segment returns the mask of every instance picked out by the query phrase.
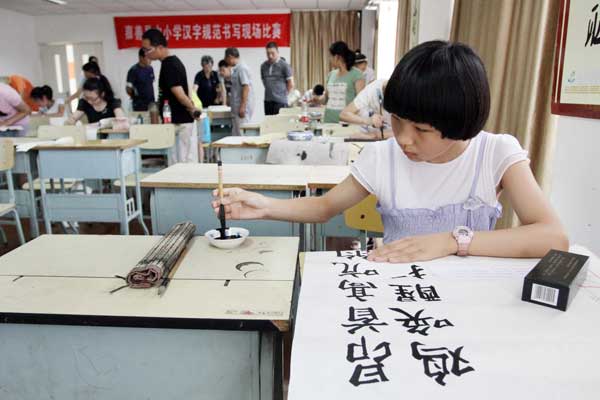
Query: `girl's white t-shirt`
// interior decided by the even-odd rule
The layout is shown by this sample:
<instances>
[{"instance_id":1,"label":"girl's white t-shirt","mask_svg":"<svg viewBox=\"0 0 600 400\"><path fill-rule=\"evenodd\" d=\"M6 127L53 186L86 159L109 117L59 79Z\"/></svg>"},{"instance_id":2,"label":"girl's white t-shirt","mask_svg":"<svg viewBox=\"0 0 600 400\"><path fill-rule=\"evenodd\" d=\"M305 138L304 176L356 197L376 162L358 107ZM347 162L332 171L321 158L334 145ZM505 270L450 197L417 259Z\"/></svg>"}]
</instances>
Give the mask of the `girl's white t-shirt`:
<instances>
[{"instance_id":1,"label":"girl's white t-shirt","mask_svg":"<svg viewBox=\"0 0 600 400\"><path fill-rule=\"evenodd\" d=\"M441 164L411 161L404 153L394 138L367 144L362 150L358 158L351 166L351 173L365 189L376 196L383 209L409 209L424 208L434 210L445 205L463 203L469 196L477 168L477 160L483 136L488 136L483 155L475 195L487 204L493 207L497 206L498 202L496 191L506 170L515 163L529 160L526 152L515 137L507 134L494 134L483 131L471 140L466 150L454 160Z\"/></svg>"}]
</instances>

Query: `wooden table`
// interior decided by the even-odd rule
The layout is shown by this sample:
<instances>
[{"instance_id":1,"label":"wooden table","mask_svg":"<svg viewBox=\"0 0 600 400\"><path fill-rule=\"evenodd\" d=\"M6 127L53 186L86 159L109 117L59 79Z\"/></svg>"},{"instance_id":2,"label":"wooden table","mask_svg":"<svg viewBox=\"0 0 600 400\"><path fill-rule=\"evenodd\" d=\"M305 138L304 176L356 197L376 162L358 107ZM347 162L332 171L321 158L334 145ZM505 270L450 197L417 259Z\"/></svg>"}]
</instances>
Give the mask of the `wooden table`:
<instances>
[{"instance_id":1,"label":"wooden table","mask_svg":"<svg viewBox=\"0 0 600 400\"><path fill-rule=\"evenodd\" d=\"M140 156L140 146L145 140L93 140L78 144L44 145L36 147L38 154L38 167L41 180L47 179L68 178L79 179L118 180L125 183L125 177L132 174L135 176L135 198L128 198L125 185L121 185L119 193L98 193L88 195L63 193L46 193L45 185L41 185L42 203L46 232L51 234L51 221L121 222L121 234L129 234L129 221L137 218L146 233L148 232L142 217L141 193L139 180Z\"/></svg>"},{"instance_id":2,"label":"wooden table","mask_svg":"<svg viewBox=\"0 0 600 400\"><path fill-rule=\"evenodd\" d=\"M177 164L142 179L141 186L152 189L151 200L152 228L154 233L164 234L176 223L189 220L197 225L197 235L219 226L219 222L210 204L213 198L212 191L217 188L217 164ZM305 191L307 186L307 171L306 167L257 164L228 164L223 167L224 187L239 187L261 193L271 197L286 199L292 198ZM304 225L286 222L261 220L259 221L234 221L230 225L248 228L253 235L285 236L304 235Z\"/></svg>"},{"instance_id":3,"label":"wooden table","mask_svg":"<svg viewBox=\"0 0 600 400\"><path fill-rule=\"evenodd\" d=\"M123 281L113 275L124 276L160 238L155 236L44 235L0 258L0 350L4 356L0 368L0 386L6 398L105 399L179 398L234 399L282 399L282 333L291 327L295 305L298 238L251 237L238 249L226 251L210 247L204 237L193 238L165 294L158 297L156 289L122 289L110 295L111 290L123 285ZM262 264L241 265L246 261Z\"/></svg>"},{"instance_id":4,"label":"wooden table","mask_svg":"<svg viewBox=\"0 0 600 400\"><path fill-rule=\"evenodd\" d=\"M116 130L112 128L100 128L102 129L98 129L97 133L98 139L120 139L124 140L129 138L129 129L122 129Z\"/></svg>"}]
</instances>

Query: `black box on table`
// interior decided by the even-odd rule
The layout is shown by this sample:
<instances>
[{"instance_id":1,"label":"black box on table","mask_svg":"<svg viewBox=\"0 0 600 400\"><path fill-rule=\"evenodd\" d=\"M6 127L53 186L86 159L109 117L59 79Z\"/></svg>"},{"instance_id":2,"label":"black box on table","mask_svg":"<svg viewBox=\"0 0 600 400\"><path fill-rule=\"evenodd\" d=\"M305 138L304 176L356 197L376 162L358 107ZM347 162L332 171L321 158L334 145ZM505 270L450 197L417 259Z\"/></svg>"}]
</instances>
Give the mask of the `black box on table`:
<instances>
[{"instance_id":1,"label":"black box on table","mask_svg":"<svg viewBox=\"0 0 600 400\"><path fill-rule=\"evenodd\" d=\"M528 274L525 278L521 300L565 311L577 292L587 275L589 256L555 250L550 250Z\"/></svg>"}]
</instances>

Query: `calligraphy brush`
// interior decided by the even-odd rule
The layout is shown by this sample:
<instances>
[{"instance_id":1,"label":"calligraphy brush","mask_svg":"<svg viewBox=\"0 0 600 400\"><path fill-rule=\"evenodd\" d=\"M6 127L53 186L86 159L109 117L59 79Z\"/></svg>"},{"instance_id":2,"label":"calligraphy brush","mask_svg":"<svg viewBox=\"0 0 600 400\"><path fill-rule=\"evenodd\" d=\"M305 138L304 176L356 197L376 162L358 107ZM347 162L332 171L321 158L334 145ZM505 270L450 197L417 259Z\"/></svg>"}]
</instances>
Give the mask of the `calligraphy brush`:
<instances>
[{"instance_id":1,"label":"calligraphy brush","mask_svg":"<svg viewBox=\"0 0 600 400\"><path fill-rule=\"evenodd\" d=\"M218 168L218 193L220 201L219 212L219 218L221 226L219 230L221 234L220 239L227 239L226 230L226 224L225 209L223 203L223 189L222 166L222 161L219 160L217 164Z\"/></svg>"}]
</instances>

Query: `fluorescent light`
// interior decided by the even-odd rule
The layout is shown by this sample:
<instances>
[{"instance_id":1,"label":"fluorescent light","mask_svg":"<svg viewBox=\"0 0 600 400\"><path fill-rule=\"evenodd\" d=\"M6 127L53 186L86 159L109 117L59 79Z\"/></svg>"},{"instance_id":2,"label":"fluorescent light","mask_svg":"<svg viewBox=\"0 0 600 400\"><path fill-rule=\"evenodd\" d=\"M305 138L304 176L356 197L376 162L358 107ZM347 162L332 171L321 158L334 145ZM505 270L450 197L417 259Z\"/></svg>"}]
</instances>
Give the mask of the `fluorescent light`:
<instances>
[{"instance_id":1,"label":"fluorescent light","mask_svg":"<svg viewBox=\"0 0 600 400\"><path fill-rule=\"evenodd\" d=\"M67 3L67 1L63 0L45 0L45 1L58 5L66 5Z\"/></svg>"}]
</instances>

